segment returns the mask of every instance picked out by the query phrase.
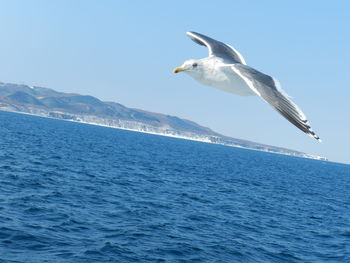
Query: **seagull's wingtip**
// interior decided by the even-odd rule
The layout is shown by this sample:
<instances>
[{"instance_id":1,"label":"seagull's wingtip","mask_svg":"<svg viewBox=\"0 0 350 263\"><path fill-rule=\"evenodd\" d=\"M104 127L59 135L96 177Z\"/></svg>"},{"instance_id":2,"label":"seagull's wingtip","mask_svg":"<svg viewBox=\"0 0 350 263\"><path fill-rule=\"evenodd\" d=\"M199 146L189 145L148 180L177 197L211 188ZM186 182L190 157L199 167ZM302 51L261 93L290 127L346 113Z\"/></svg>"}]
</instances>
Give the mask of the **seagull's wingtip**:
<instances>
[{"instance_id":1,"label":"seagull's wingtip","mask_svg":"<svg viewBox=\"0 0 350 263\"><path fill-rule=\"evenodd\" d=\"M309 135L311 135L309 136L315 139L319 142L321 143L322 141L320 137L313 133L314 134L310 133Z\"/></svg>"},{"instance_id":2,"label":"seagull's wingtip","mask_svg":"<svg viewBox=\"0 0 350 263\"><path fill-rule=\"evenodd\" d=\"M321 143L322 141L320 137L314 133L313 136L317 141Z\"/></svg>"}]
</instances>

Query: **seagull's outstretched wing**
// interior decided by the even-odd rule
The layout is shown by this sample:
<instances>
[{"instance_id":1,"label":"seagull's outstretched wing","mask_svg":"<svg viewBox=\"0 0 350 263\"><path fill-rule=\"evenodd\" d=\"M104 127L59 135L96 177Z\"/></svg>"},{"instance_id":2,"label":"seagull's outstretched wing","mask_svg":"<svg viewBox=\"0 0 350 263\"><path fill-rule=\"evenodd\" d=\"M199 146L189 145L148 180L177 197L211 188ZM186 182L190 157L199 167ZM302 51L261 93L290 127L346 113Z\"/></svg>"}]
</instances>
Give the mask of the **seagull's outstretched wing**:
<instances>
[{"instance_id":1,"label":"seagull's outstretched wing","mask_svg":"<svg viewBox=\"0 0 350 263\"><path fill-rule=\"evenodd\" d=\"M272 106L276 110L294 125L307 134L312 137L319 141L321 141L320 139L311 128L309 123L306 117L299 107L290 100L280 87L278 82L273 78L245 65L240 64L236 64L231 66L233 71L242 78L249 87L259 96Z\"/></svg>"},{"instance_id":2,"label":"seagull's outstretched wing","mask_svg":"<svg viewBox=\"0 0 350 263\"><path fill-rule=\"evenodd\" d=\"M186 34L195 42L198 44L205 46L209 49L209 56L214 55L223 59L228 63L231 64L236 63L240 63L246 65L246 63L242 55L235 49L231 46L227 44L218 41L204 35L194 32L187 32Z\"/></svg>"}]
</instances>

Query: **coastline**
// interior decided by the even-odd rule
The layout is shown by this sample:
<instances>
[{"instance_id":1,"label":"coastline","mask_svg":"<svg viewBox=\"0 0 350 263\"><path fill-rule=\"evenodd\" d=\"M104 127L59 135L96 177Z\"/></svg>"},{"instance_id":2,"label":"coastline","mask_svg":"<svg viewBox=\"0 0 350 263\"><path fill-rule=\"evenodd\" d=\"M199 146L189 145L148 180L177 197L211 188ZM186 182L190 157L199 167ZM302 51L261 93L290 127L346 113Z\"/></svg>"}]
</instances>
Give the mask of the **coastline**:
<instances>
[{"instance_id":1,"label":"coastline","mask_svg":"<svg viewBox=\"0 0 350 263\"><path fill-rule=\"evenodd\" d=\"M186 140L195 141L199 142L206 143L214 144L243 149L276 154L296 157L316 160L323 161L328 161L325 157L317 156L305 153L295 151L295 154L290 153L286 152L281 152L269 150L268 147L264 148L260 148L248 147L233 143L225 143L218 141L214 141L212 136L198 135L194 136L177 134L173 132L158 132L150 130L124 127L121 125L110 125L102 123L104 119L100 118L101 122L86 121L75 115L76 119L68 119L55 117L48 114L41 113L41 114L30 112L26 112L9 109L5 107L0 107L1 111L9 112L28 115L46 118L66 121L104 127L109 128L124 130L155 135ZM62 112L54 112L58 114L69 114Z\"/></svg>"}]
</instances>

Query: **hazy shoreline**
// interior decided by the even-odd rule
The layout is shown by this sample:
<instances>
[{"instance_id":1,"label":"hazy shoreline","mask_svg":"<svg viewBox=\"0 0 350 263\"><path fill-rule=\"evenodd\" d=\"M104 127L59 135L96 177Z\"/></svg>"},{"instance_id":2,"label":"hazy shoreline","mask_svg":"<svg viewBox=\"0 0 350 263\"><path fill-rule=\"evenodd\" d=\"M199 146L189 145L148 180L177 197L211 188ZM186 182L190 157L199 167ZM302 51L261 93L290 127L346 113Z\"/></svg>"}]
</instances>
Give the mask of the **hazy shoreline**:
<instances>
[{"instance_id":1,"label":"hazy shoreline","mask_svg":"<svg viewBox=\"0 0 350 263\"><path fill-rule=\"evenodd\" d=\"M1 112L2 111L16 113L52 119L65 121L97 126L116 129L149 134L167 137L186 140L194 141L213 144L226 146L227 147L231 147L262 152L264 152L281 155L310 159L322 161L329 161L324 157L316 156L309 154L304 153L304 156L293 154L281 152L272 151L265 149L259 149L251 147L245 147L240 145L220 143L221 142L214 142L205 137L199 138L194 137L177 135L169 133L165 133L155 132L144 130L116 126L93 122L89 122L82 120L78 120L58 118L53 117L40 114L36 114L27 112L16 111L7 109L0 107Z\"/></svg>"}]
</instances>

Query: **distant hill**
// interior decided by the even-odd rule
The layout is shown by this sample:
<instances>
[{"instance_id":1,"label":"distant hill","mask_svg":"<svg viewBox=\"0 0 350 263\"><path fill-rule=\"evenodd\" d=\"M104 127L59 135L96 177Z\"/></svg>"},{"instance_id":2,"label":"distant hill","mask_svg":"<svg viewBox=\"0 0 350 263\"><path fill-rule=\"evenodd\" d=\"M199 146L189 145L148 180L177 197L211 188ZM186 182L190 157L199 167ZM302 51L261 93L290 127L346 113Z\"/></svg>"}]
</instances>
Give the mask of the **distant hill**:
<instances>
[{"instance_id":1,"label":"distant hill","mask_svg":"<svg viewBox=\"0 0 350 263\"><path fill-rule=\"evenodd\" d=\"M129 108L119 103L102 101L92 96L69 93L63 93L47 88L5 83L0 82L0 110L11 111L67 120L111 127L131 130L181 138L238 147L308 158L319 159L325 160L325 158L311 155L296 151L268 145L261 144L245 140L228 137L215 132L192 121L173 116L150 112L138 109Z\"/></svg>"}]
</instances>

